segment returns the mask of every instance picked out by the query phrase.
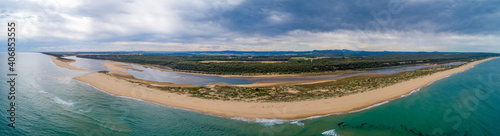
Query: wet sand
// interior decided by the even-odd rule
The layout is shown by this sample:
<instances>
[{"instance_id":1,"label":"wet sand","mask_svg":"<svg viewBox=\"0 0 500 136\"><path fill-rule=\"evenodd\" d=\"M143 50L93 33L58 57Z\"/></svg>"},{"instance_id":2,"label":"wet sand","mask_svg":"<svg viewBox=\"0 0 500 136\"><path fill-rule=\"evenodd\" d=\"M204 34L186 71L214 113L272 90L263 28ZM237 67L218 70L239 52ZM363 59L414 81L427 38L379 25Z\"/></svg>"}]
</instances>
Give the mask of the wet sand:
<instances>
[{"instance_id":1,"label":"wet sand","mask_svg":"<svg viewBox=\"0 0 500 136\"><path fill-rule=\"evenodd\" d=\"M76 61L74 60L70 60L64 61L60 60L56 57L49 55L52 60L52 62L56 64L57 66L65 68L72 70L89 70L87 69L81 68L70 65L72 63Z\"/></svg>"}]
</instances>

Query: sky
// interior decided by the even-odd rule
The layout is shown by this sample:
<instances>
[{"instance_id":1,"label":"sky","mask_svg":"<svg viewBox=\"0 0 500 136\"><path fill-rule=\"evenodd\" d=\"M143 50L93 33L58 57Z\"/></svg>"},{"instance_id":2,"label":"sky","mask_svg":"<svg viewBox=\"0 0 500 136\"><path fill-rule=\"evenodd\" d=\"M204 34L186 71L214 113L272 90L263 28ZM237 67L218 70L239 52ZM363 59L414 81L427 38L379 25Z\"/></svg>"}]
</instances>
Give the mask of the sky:
<instances>
[{"instance_id":1,"label":"sky","mask_svg":"<svg viewBox=\"0 0 500 136\"><path fill-rule=\"evenodd\" d=\"M14 20L17 24L17 47L19 51L49 52L68 51L220 51L225 50L248 51L302 51L340 49L378 51L439 51L474 52L500 52L500 1L496 0L348 0L183 0L70 0L0 0L0 30L7 33L7 22ZM0 40L6 43L6 35ZM6 51L6 45L0 48Z\"/></svg>"}]
</instances>

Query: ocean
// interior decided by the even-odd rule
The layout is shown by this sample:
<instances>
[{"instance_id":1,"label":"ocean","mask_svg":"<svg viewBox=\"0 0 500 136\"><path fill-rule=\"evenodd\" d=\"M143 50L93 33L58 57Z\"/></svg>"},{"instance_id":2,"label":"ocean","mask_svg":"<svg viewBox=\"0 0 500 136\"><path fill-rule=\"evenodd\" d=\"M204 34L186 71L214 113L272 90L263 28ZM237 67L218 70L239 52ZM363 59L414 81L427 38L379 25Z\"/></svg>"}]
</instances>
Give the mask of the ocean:
<instances>
[{"instance_id":1,"label":"ocean","mask_svg":"<svg viewBox=\"0 0 500 136\"><path fill-rule=\"evenodd\" d=\"M212 135L216 136L227 135L341 135L345 136L358 135L487 135L500 135L500 63L500 59L496 59L479 64L468 70L437 81L408 95L376 105L364 110L343 114L334 114L326 116L290 121L258 119L251 122L241 118L228 119L161 105L136 99L112 95L97 89L89 85L72 79L73 77L90 73L96 71L74 71L56 66L48 56L37 53L18 53L16 63L16 70L18 74L16 81L15 118L15 128L9 127L8 112L11 100L7 99L9 87L7 73L7 60L1 60L0 69L2 78L0 97L0 135L150 135ZM89 64L96 68L100 66L93 64ZM2 59L6 54L2 53Z\"/></svg>"}]
</instances>

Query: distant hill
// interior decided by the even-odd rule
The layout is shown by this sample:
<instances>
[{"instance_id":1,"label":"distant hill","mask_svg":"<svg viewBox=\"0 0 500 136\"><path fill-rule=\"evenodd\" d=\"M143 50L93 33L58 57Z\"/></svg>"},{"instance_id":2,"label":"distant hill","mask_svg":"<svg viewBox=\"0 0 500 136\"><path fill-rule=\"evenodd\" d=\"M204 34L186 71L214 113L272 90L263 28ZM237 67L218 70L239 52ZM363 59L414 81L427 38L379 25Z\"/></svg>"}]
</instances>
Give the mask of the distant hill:
<instances>
[{"instance_id":1,"label":"distant hill","mask_svg":"<svg viewBox=\"0 0 500 136\"><path fill-rule=\"evenodd\" d=\"M302 51L128 51L106 52L57 52L57 54L66 54L70 55L77 54L102 55L162 55L185 56L209 55L212 56L284 56L299 56L322 57L366 57L368 56L376 58L394 57L403 58L407 57L430 56L437 56L459 54L479 54L483 55L488 54L496 54L500 55L499 53L470 52L422 52L424 51L416 52L388 51L356 51L343 49L341 50L324 50Z\"/></svg>"}]
</instances>

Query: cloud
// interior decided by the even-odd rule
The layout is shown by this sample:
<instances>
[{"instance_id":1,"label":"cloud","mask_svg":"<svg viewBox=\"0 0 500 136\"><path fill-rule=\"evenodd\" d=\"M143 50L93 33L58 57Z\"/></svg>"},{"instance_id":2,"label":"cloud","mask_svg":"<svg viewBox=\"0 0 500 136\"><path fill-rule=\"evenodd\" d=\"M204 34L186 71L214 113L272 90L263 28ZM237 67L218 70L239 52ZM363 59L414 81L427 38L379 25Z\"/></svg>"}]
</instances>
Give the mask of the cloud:
<instances>
[{"instance_id":1,"label":"cloud","mask_svg":"<svg viewBox=\"0 0 500 136\"><path fill-rule=\"evenodd\" d=\"M295 30L283 35L275 36L253 35L255 36L239 36L235 35L228 38L207 38L194 40L188 43L172 42L150 42L134 41L108 42L85 46L66 46L54 48L39 48L36 50L47 51L143 51L214 51L228 50L253 51L269 51L286 50L305 51L313 49L321 50L334 49L364 50L371 51L456 51L460 52L475 51L491 52L496 50L500 50L500 46L496 46L500 37L497 35L474 35L447 33L434 33L430 34L422 31L402 31L380 32L370 32L347 30L341 30L329 32L314 32L302 30Z\"/></svg>"},{"instance_id":2,"label":"cloud","mask_svg":"<svg viewBox=\"0 0 500 136\"><path fill-rule=\"evenodd\" d=\"M273 23L273 24L286 22L291 18L289 14L273 11L271 11L266 19L271 23Z\"/></svg>"},{"instance_id":3,"label":"cloud","mask_svg":"<svg viewBox=\"0 0 500 136\"><path fill-rule=\"evenodd\" d=\"M349 1L309 1L287 0L270 1L262 0L196 0L186 1L168 0L164 1L142 0L111 0L107 1L89 0L64 1L56 0L48 0L12 1L6 0L5 4L0 5L0 19L4 22L15 19L19 24L19 40L24 46L19 49L27 51L88 51L151 50L179 51L196 50L305 50L328 49L379 50L439 51L487 51L500 52L498 45L500 34L500 14L499 1L485 0L462 1L458 0L443 1L427 0L423 1L411 0L396 1L392 0L372 1L353 0ZM6 25L0 25L1 30L6 30Z\"/></svg>"}]
</instances>

